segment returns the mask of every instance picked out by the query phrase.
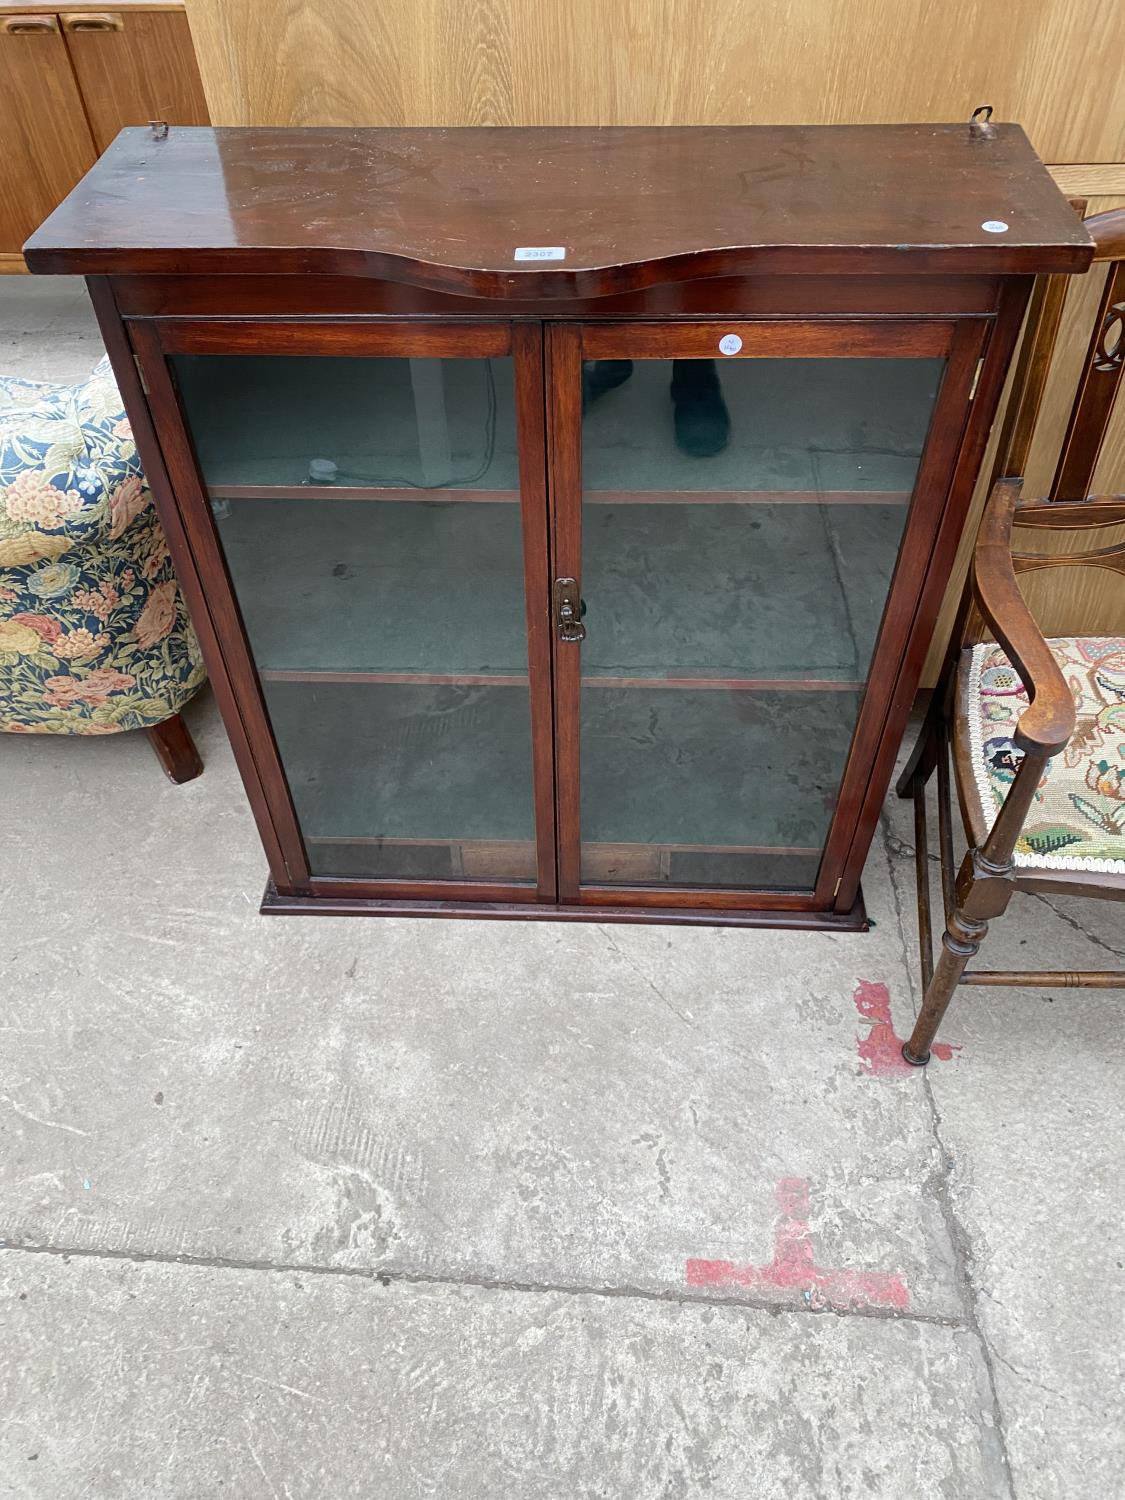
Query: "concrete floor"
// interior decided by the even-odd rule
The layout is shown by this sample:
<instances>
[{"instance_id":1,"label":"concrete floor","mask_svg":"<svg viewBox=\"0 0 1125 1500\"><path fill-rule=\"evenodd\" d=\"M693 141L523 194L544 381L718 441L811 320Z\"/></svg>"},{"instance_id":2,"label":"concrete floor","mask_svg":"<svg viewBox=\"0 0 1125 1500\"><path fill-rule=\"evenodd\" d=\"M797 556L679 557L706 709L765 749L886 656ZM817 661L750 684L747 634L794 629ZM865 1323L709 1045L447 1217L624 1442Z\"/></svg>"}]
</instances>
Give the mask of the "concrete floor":
<instances>
[{"instance_id":1,"label":"concrete floor","mask_svg":"<svg viewBox=\"0 0 1125 1500\"><path fill-rule=\"evenodd\" d=\"M874 930L847 936L585 925L259 918L264 860L208 693L188 713L207 771L183 788L167 783L143 739L0 738L0 1495L40 1500L468 1497L961 1500L1102 1500L1125 1493L1122 994L992 991L959 999L945 1029L953 1054L920 1073L897 1067L895 1046L917 1005L909 806L890 799L864 882ZM1125 963L1120 907L1022 896L988 942L989 963L1083 968ZM32 376L77 378L98 352L72 287L0 279L0 369Z\"/></svg>"}]
</instances>

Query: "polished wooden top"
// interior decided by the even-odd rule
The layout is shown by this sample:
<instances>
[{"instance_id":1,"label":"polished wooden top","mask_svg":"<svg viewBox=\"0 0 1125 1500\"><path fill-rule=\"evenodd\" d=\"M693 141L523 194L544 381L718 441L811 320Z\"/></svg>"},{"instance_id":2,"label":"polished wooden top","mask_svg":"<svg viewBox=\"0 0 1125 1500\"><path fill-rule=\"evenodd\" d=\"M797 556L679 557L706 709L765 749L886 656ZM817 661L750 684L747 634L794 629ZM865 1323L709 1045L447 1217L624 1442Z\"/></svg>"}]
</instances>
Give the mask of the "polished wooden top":
<instances>
[{"instance_id":1,"label":"polished wooden top","mask_svg":"<svg viewBox=\"0 0 1125 1500\"><path fill-rule=\"evenodd\" d=\"M690 277L757 273L888 274L923 271L984 274L1082 270L1093 253L1085 231L1017 125L999 125L982 135L963 125L912 125L626 128L298 129L173 127L162 141L146 128L127 128L24 248L31 271L99 273L309 272L379 277L488 298L597 296ZM518 249L562 250L566 259L516 259Z\"/></svg>"}]
</instances>

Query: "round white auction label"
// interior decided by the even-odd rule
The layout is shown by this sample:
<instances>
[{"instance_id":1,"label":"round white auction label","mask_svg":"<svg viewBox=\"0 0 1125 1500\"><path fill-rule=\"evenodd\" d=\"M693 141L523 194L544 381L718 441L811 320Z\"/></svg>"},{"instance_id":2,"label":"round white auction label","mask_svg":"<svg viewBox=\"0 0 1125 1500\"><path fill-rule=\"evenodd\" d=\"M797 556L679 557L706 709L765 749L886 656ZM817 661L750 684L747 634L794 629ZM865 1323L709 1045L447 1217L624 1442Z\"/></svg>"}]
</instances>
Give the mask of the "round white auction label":
<instances>
[{"instance_id":1,"label":"round white auction label","mask_svg":"<svg viewBox=\"0 0 1125 1500\"><path fill-rule=\"evenodd\" d=\"M729 356L737 354L741 350L743 341L737 334L727 334L720 339L718 346L720 351L725 355Z\"/></svg>"},{"instance_id":2,"label":"round white auction label","mask_svg":"<svg viewBox=\"0 0 1125 1500\"><path fill-rule=\"evenodd\" d=\"M989 220L982 223L981 228L985 231L991 233L1005 233L1009 228L1008 222L999 220Z\"/></svg>"}]
</instances>

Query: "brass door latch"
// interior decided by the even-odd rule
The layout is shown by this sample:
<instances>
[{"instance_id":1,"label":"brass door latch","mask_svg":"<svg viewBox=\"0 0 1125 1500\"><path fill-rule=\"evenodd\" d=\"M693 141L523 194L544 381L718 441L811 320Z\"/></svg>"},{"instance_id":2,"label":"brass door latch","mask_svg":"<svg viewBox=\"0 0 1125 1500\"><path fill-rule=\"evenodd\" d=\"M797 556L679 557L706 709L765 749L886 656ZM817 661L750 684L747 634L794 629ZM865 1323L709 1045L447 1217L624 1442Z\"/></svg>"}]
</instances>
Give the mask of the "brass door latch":
<instances>
[{"instance_id":1,"label":"brass door latch","mask_svg":"<svg viewBox=\"0 0 1125 1500\"><path fill-rule=\"evenodd\" d=\"M580 597L576 580L572 578L560 578L555 580L553 589L555 625L558 637L561 641L580 642L585 639L587 633L581 617L586 613L585 603Z\"/></svg>"}]
</instances>

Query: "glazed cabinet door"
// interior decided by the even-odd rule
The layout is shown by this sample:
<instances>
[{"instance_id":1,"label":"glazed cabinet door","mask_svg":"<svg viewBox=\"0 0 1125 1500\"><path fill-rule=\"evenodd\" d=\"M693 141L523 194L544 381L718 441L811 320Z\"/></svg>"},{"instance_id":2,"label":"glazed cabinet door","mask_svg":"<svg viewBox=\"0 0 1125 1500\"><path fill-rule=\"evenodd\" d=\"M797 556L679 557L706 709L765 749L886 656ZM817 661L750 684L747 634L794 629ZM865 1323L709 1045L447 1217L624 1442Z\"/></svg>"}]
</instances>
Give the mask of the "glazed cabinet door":
<instances>
[{"instance_id":1,"label":"glazed cabinet door","mask_svg":"<svg viewBox=\"0 0 1125 1500\"><path fill-rule=\"evenodd\" d=\"M601 324L550 330L553 545L560 900L589 904L834 910L961 436L984 332L980 322Z\"/></svg>"},{"instance_id":2,"label":"glazed cabinet door","mask_svg":"<svg viewBox=\"0 0 1125 1500\"><path fill-rule=\"evenodd\" d=\"M285 865L273 878L289 891L427 900L551 901L555 895L541 329L536 327L168 322L133 328L179 519L199 577Z\"/></svg>"}]
</instances>

